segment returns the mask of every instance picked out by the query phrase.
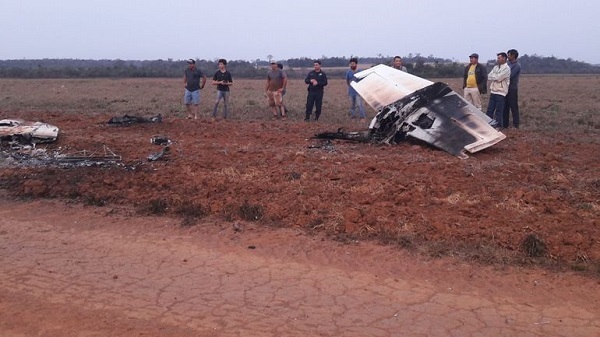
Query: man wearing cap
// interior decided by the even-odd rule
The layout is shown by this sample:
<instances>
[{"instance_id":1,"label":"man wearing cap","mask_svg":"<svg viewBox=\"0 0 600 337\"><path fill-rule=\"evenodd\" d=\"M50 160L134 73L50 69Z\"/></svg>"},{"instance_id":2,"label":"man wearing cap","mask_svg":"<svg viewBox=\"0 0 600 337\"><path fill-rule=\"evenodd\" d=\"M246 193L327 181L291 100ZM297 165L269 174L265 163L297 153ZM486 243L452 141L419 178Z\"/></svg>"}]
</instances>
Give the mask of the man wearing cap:
<instances>
[{"instance_id":1,"label":"man wearing cap","mask_svg":"<svg viewBox=\"0 0 600 337\"><path fill-rule=\"evenodd\" d=\"M188 59L187 62L188 66L189 67L185 69L183 81L185 86L184 101L185 106L186 104L187 116L188 119L192 118L192 112L194 119L197 119L198 115L199 106L200 100L200 90L204 87L206 82L206 78L202 72L202 71L196 68L196 63L194 59Z\"/></svg>"},{"instance_id":2,"label":"man wearing cap","mask_svg":"<svg viewBox=\"0 0 600 337\"><path fill-rule=\"evenodd\" d=\"M348 88L348 94L350 101L350 115L352 119L359 117L362 119L366 118L364 107L361 98L356 91L350 84L355 79L354 75L357 71L358 73L357 66L358 61L357 58L351 58L349 61L349 65L350 69L346 73L345 77Z\"/></svg>"},{"instance_id":3,"label":"man wearing cap","mask_svg":"<svg viewBox=\"0 0 600 337\"><path fill-rule=\"evenodd\" d=\"M305 83L308 85L307 90L308 91L305 115L306 115L304 121L306 122L310 121L310 117L314 106L315 110L315 122L320 118L324 92L324 88L328 83L327 76L321 69L321 60L315 60L313 64L313 70L308 73L305 79Z\"/></svg>"},{"instance_id":4,"label":"man wearing cap","mask_svg":"<svg viewBox=\"0 0 600 337\"><path fill-rule=\"evenodd\" d=\"M506 64L507 60L507 54L503 52L497 54L497 65L492 69L488 75L488 81L490 81L490 97L487 111L487 115L494 120L496 125L501 128L506 127L503 123L503 114L506 94L508 93L511 71L508 65Z\"/></svg>"},{"instance_id":5,"label":"man wearing cap","mask_svg":"<svg viewBox=\"0 0 600 337\"><path fill-rule=\"evenodd\" d=\"M265 93L269 101L269 105L272 109L273 113L273 118L278 118L280 113L282 118L286 118L285 110L284 109L282 99L282 93L285 89L287 84L287 76L283 71L279 69L276 61L271 61L270 65L271 68L267 75L267 80L265 88Z\"/></svg>"},{"instance_id":6,"label":"man wearing cap","mask_svg":"<svg viewBox=\"0 0 600 337\"><path fill-rule=\"evenodd\" d=\"M463 85L464 97L468 102L472 104L480 110L482 109L481 94L487 94L487 70L484 65L480 64L478 61L479 56L476 52L469 56L470 63L464 68Z\"/></svg>"}]
</instances>

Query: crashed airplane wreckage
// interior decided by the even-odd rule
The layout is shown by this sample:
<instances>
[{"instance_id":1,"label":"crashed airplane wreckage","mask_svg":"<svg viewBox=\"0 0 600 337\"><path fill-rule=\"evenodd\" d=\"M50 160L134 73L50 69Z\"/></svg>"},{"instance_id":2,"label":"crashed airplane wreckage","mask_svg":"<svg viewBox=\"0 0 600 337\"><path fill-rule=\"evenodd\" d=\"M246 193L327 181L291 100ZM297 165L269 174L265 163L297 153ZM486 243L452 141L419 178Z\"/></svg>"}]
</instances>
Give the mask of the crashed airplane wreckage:
<instances>
[{"instance_id":1,"label":"crashed airplane wreckage","mask_svg":"<svg viewBox=\"0 0 600 337\"><path fill-rule=\"evenodd\" d=\"M26 144L47 143L56 141L59 132L59 128L44 122L39 122L25 121L21 119L4 119L0 121L0 140L21 144Z\"/></svg>"},{"instance_id":2,"label":"crashed airplane wreckage","mask_svg":"<svg viewBox=\"0 0 600 337\"><path fill-rule=\"evenodd\" d=\"M341 130L316 134L316 138L325 139L339 139L390 144L395 144L409 137L421 140L461 158L469 158L465 152L474 153L491 146L506 138L504 134L494 129L491 125L494 121L449 88L446 84L438 82L435 83L384 65L379 65L355 74L355 80L350 84L368 104L379 112L371 122L367 131L346 132Z\"/></svg>"}]
</instances>

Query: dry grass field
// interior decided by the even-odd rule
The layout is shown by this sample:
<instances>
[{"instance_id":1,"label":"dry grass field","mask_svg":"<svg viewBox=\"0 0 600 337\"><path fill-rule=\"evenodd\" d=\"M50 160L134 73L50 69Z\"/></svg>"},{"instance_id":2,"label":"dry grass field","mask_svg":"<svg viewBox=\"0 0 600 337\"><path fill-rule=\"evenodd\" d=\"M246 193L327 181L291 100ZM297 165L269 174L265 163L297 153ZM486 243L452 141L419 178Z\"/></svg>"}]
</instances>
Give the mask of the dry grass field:
<instances>
[{"instance_id":1,"label":"dry grass field","mask_svg":"<svg viewBox=\"0 0 600 337\"><path fill-rule=\"evenodd\" d=\"M184 117L185 111L181 102L183 86L180 79L46 79L36 80L0 79L0 112L41 111L45 112L107 114L162 114L168 117ZM564 133L579 132L590 133L590 141L596 141L600 127L600 76L544 76L526 75L521 77L520 94L520 104L523 129ZM232 110L231 118L235 120L253 120L268 119L270 115L263 94L265 81L236 79L231 94ZM344 80L332 78L324 96L323 123L347 123L347 98ZM306 97L305 84L300 80L291 80L288 86L288 93L285 98L292 118L302 119ZM214 86L208 84L202 93L201 111L208 116L212 109L215 92ZM460 94L461 79L430 79L447 83ZM376 113L368 108L370 118Z\"/></svg>"},{"instance_id":2,"label":"dry grass field","mask_svg":"<svg viewBox=\"0 0 600 337\"><path fill-rule=\"evenodd\" d=\"M263 94L265 81L234 79L231 96L232 110L229 121L208 119L216 92L210 84L202 91L201 120L185 120L182 79L0 79L0 118L17 117L32 120L44 120L62 128L58 142L47 146L48 151L100 151L104 145L123 157L123 166L73 168L0 166L1 186L14 196L57 198L106 207L125 205L145 214L182 216L182 225L201 224L205 216L227 221L249 221L272 227L300 228L312 232L324 233L344 242L367 239L395 245L429 256L449 256L488 263L509 264L532 263L600 274L600 76L522 76L520 94L522 128L505 130L508 139L463 161L435 149L409 142L393 147L337 142L327 150L311 137L315 132L366 127L366 120L357 124L348 118L345 81L331 78L325 94L322 119L317 123L302 123L306 93L302 80L291 80L285 100L290 112L287 121L272 121ZM161 113L165 122L116 128L105 125L109 118L126 114L147 116ZM144 159L157 148L147 140L154 135L166 135L174 141L169 159L149 163ZM460 93L461 79L441 79ZM369 118L376 113L368 108Z\"/></svg>"}]
</instances>

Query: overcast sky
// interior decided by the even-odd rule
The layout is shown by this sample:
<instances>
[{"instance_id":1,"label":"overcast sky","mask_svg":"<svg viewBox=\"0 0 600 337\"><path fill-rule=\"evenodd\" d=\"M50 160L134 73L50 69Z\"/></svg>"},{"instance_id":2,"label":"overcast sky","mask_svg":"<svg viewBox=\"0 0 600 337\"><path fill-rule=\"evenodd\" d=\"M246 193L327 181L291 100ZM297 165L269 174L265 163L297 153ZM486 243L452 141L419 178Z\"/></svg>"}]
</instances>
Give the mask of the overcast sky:
<instances>
[{"instance_id":1,"label":"overcast sky","mask_svg":"<svg viewBox=\"0 0 600 337\"><path fill-rule=\"evenodd\" d=\"M445 0L369 0L273 1L231 0L216 1L188 0L171 1L165 0L0 0L0 59L28 59L51 58L146 60L165 59L183 60L190 57L209 60L220 58L243 60L267 59L267 55L272 55L274 59L364 56L387 56L417 54L454 59L466 63L471 52L478 52L482 60L495 59L495 53L513 48L524 54L568 58L600 65L600 45L596 40L600 34L600 0L552 1L548 0L468 1Z\"/></svg>"}]
</instances>

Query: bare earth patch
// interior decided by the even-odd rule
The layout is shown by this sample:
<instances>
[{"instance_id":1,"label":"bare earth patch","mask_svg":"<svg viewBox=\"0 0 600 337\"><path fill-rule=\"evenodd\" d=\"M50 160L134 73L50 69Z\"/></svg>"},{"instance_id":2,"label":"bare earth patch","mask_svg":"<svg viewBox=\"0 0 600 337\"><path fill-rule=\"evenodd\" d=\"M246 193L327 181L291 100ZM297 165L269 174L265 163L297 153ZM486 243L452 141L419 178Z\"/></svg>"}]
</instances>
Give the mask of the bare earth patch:
<instances>
[{"instance_id":1,"label":"bare earth patch","mask_svg":"<svg viewBox=\"0 0 600 337\"><path fill-rule=\"evenodd\" d=\"M168 118L162 123L117 127L105 125L108 115L49 114L40 116L60 126L63 131L58 142L47 146L47 151L102 153L107 148L123 158L118 165L82 167L5 167L1 169L2 183L12 196L67 199L91 205L128 205L143 214L180 216L184 225L192 225L208 214L227 221L244 220L275 227L296 228L323 233L340 240L373 240L406 248L432 256L456 256L488 263L533 263L600 272L598 164L600 160L600 145L586 142L584 138L570 135L560 139L543 133L508 129L506 140L466 160L460 160L441 151L409 142L394 147L344 142L323 143L310 137L315 133L334 126L294 121L233 121L201 119L196 121ZM147 156L163 149L149 140L158 134L173 140L168 155L156 161L147 161ZM527 248L527 239L533 236L538 240L537 248Z\"/></svg>"},{"instance_id":2,"label":"bare earth patch","mask_svg":"<svg viewBox=\"0 0 600 337\"><path fill-rule=\"evenodd\" d=\"M600 151L597 77L524 77L522 81L523 129L506 129L507 139L463 161L420 143L408 142L395 146L319 141L311 138L316 132L364 128L367 122L351 122L346 115L345 83L334 78L326 94L324 115L319 123L301 123L305 87L301 81L291 81L287 102L291 111L287 120L272 120L260 97L263 81L237 80L231 120L184 120L180 99L180 80L1 80L0 115L31 120L43 120L62 128L57 143L36 146L47 154L117 156L119 160L82 164L8 159L5 153L0 159L0 333L9 336L440 336L599 336L597 279L600 274ZM110 118L127 113L148 117L163 112L164 122L117 127L105 124ZM149 162L148 157L164 149L150 141L154 136L167 137L173 142L162 158ZM209 115L211 97L205 93L201 114Z\"/></svg>"}]
</instances>

